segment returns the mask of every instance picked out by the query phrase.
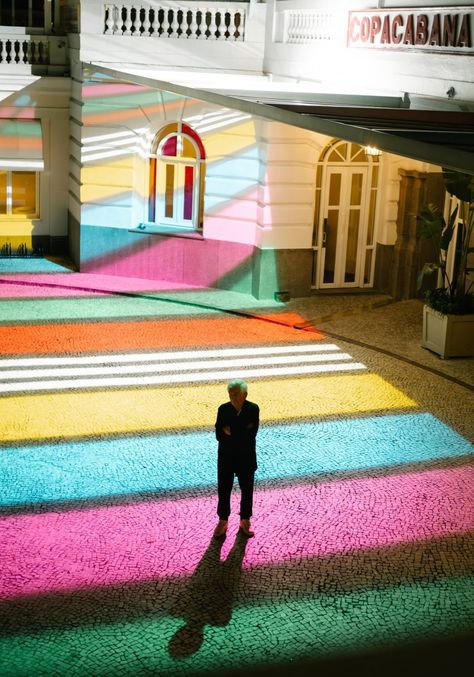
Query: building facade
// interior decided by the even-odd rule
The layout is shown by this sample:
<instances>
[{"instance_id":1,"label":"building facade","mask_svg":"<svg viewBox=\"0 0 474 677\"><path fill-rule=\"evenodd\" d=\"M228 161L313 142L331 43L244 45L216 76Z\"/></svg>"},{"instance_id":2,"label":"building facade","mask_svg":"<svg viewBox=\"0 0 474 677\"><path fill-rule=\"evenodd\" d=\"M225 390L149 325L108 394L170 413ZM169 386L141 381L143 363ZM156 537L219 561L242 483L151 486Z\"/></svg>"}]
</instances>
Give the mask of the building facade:
<instances>
[{"instance_id":1,"label":"building facade","mask_svg":"<svg viewBox=\"0 0 474 677\"><path fill-rule=\"evenodd\" d=\"M284 293L299 297L326 290L380 290L401 299L413 296L423 255L415 216L424 202L445 203L441 166L473 173L474 87L472 80L474 13L473 3L426 3L347 2L335 3L299 0L239 2L98 3L94 1L13 2L1 15L0 40L0 243L3 255L30 252L68 253L79 270L232 289L266 299Z\"/></svg>"}]
</instances>

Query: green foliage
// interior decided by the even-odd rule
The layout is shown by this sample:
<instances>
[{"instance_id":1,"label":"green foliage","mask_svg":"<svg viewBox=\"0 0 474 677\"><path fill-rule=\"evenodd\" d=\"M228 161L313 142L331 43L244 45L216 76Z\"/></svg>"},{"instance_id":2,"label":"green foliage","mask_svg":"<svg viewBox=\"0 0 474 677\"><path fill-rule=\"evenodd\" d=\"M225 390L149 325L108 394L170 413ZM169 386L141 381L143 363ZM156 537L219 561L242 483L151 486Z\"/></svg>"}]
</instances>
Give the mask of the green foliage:
<instances>
[{"instance_id":1,"label":"green foliage","mask_svg":"<svg viewBox=\"0 0 474 677\"><path fill-rule=\"evenodd\" d=\"M474 176L443 168L443 176L447 192L456 197L460 201L450 214L447 224L441 211L436 205L428 204L423 206L418 217L421 237L431 241L433 246L434 261L425 263L418 276L418 288L420 289L425 276L441 271L442 286L428 291L425 296L427 303L434 309L445 314L466 314L474 311L473 295L470 291L471 284L467 287L467 275L473 269L468 267L468 256L473 252L473 248L469 246L474 225ZM447 254L450 243L458 225L454 270L451 276L447 273Z\"/></svg>"},{"instance_id":2,"label":"green foliage","mask_svg":"<svg viewBox=\"0 0 474 677\"><path fill-rule=\"evenodd\" d=\"M456 315L461 315L474 313L474 295L471 293L467 293L460 298L452 299L447 289L441 288L435 288L426 292L425 299L428 305L433 309L443 314Z\"/></svg>"}]
</instances>

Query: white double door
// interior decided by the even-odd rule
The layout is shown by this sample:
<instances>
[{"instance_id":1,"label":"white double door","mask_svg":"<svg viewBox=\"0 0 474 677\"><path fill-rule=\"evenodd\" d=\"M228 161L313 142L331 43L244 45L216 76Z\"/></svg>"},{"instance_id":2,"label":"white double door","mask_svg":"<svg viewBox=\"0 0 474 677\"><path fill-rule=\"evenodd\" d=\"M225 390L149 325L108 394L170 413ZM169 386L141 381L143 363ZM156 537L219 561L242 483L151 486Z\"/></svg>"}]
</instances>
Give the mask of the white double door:
<instances>
[{"instance_id":1,"label":"white double door","mask_svg":"<svg viewBox=\"0 0 474 677\"><path fill-rule=\"evenodd\" d=\"M325 187L322 196L321 222L319 226L318 248L320 253L317 278L319 288L363 287L365 266L368 208L368 167L326 167Z\"/></svg>"}]
</instances>

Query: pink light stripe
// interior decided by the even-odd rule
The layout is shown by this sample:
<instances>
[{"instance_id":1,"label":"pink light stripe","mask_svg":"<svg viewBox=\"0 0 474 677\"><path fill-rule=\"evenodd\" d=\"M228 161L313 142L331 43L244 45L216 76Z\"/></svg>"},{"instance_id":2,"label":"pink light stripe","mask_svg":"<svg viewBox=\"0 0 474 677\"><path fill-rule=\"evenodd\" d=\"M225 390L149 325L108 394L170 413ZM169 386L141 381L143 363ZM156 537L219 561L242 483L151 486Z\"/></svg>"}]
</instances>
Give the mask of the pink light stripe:
<instances>
[{"instance_id":1,"label":"pink light stripe","mask_svg":"<svg viewBox=\"0 0 474 677\"><path fill-rule=\"evenodd\" d=\"M215 497L146 502L138 504L5 518L0 525L0 564L1 578L0 597L4 598L109 585L192 574L208 545L215 521ZM257 492L254 524L258 535L247 546L245 562L247 568L295 559L319 557L344 552L381 547L467 532L474 528L472 498L474 487L474 468L460 467L384 477L341 481L317 485L305 485ZM233 514L229 536L223 550L224 559L232 544L238 516Z\"/></svg>"},{"instance_id":2,"label":"pink light stripe","mask_svg":"<svg viewBox=\"0 0 474 677\"><path fill-rule=\"evenodd\" d=\"M72 297L100 295L117 292L160 291L196 289L196 287L185 283L161 281L153 281L130 277L126 278L114 276L108 276L84 273L53 273L49 274L0 274L0 298L51 297Z\"/></svg>"}]
</instances>

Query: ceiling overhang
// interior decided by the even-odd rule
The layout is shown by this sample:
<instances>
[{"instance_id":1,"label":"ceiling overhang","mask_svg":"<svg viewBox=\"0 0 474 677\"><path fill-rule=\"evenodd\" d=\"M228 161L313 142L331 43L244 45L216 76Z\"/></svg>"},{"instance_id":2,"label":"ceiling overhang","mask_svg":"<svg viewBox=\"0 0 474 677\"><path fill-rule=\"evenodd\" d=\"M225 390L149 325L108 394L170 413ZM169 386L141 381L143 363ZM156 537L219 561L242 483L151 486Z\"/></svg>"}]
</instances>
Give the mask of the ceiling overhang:
<instances>
[{"instance_id":1,"label":"ceiling overhang","mask_svg":"<svg viewBox=\"0 0 474 677\"><path fill-rule=\"evenodd\" d=\"M227 87L224 93L211 89L197 88L181 82L171 82L154 77L153 71L135 68L114 69L98 64L84 63L83 67L93 80L95 71L117 80L131 82L211 103L262 118L306 129L317 133L367 146L375 147L385 152L407 157L438 166L474 174L474 113L470 112L410 109L404 98L339 93L283 91L285 86L280 83L280 91L259 91L255 89L239 89L238 94Z\"/></svg>"}]
</instances>

